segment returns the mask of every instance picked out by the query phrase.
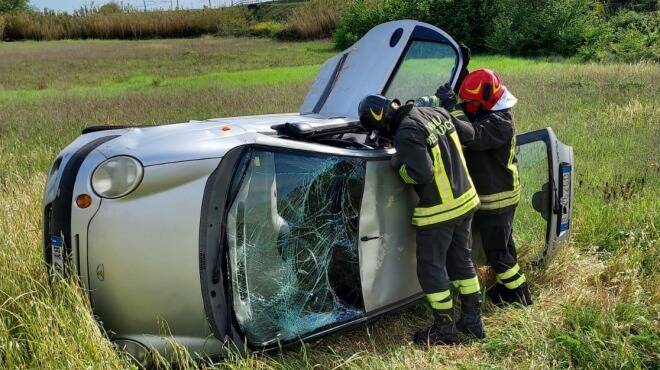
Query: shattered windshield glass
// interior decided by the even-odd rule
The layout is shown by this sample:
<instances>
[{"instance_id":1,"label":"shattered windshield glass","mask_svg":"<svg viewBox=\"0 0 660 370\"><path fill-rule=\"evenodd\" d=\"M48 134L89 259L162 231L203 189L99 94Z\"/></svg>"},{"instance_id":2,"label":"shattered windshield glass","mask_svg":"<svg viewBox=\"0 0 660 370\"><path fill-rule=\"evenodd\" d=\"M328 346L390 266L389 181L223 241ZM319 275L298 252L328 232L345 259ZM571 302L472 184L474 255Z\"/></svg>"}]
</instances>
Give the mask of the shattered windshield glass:
<instances>
[{"instance_id":1,"label":"shattered windshield glass","mask_svg":"<svg viewBox=\"0 0 660 370\"><path fill-rule=\"evenodd\" d=\"M357 241L359 210L364 183L365 164L363 160L305 153L253 150L246 161L247 165L237 174L240 187L228 213L227 226L234 309L237 320L250 343L259 346L291 340L329 325L345 322L363 315L364 309L360 285Z\"/></svg>"}]
</instances>

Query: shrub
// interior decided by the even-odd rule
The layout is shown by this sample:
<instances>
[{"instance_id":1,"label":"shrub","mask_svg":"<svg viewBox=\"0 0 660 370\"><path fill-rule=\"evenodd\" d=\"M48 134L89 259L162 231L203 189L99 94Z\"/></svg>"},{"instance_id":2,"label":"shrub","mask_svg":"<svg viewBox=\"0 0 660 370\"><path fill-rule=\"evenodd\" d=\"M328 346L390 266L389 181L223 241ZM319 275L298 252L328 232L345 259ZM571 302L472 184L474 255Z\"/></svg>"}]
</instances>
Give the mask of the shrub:
<instances>
[{"instance_id":1,"label":"shrub","mask_svg":"<svg viewBox=\"0 0 660 370\"><path fill-rule=\"evenodd\" d=\"M238 36L247 35L249 32L249 26L252 21L252 15L247 7L242 6L240 7L235 7L220 9L221 14L218 20L218 34L222 36Z\"/></svg>"},{"instance_id":2,"label":"shrub","mask_svg":"<svg viewBox=\"0 0 660 370\"><path fill-rule=\"evenodd\" d=\"M289 24L292 32L296 34L300 39L314 39L323 38L331 36L335 29L341 18L342 10L349 0L312 0L294 9L288 19Z\"/></svg>"},{"instance_id":3,"label":"shrub","mask_svg":"<svg viewBox=\"0 0 660 370\"><path fill-rule=\"evenodd\" d=\"M110 2L103 5L98 8L98 12L102 14L108 14L121 13L123 10L121 6L115 2Z\"/></svg>"},{"instance_id":4,"label":"shrub","mask_svg":"<svg viewBox=\"0 0 660 370\"><path fill-rule=\"evenodd\" d=\"M276 38L286 29L285 25L279 22L273 21L267 21L263 22L260 22L250 26L250 34L254 36L261 37L267 37Z\"/></svg>"},{"instance_id":5,"label":"shrub","mask_svg":"<svg viewBox=\"0 0 660 370\"><path fill-rule=\"evenodd\" d=\"M494 51L516 55L545 55L556 54L566 56L573 56L581 47L597 41L607 30L604 20L593 11L591 0L500 0L497 4L497 14L494 20L493 32L485 38L487 46Z\"/></svg>"},{"instance_id":6,"label":"shrub","mask_svg":"<svg viewBox=\"0 0 660 370\"><path fill-rule=\"evenodd\" d=\"M659 4L657 0L603 0L604 5L610 13L614 14L620 10L624 10L624 9L636 11L659 11L658 6Z\"/></svg>"},{"instance_id":7,"label":"shrub","mask_svg":"<svg viewBox=\"0 0 660 370\"><path fill-rule=\"evenodd\" d=\"M485 34L489 33L492 28L493 7L492 0L420 0L412 2L405 0L386 0L382 1L370 0L354 0L344 11L343 18L338 27L334 38L338 47L345 48L353 44L370 29L376 25L384 22L403 19L413 19L436 25L450 34L456 39L465 43L475 50L483 50L484 46L483 40Z\"/></svg>"},{"instance_id":8,"label":"shrub","mask_svg":"<svg viewBox=\"0 0 660 370\"><path fill-rule=\"evenodd\" d=\"M629 11L621 11L609 20L607 34L594 43L583 47L577 56L582 60L613 61L635 62L645 60L659 62L660 58L660 11L644 13Z\"/></svg>"},{"instance_id":9,"label":"shrub","mask_svg":"<svg viewBox=\"0 0 660 370\"><path fill-rule=\"evenodd\" d=\"M17 11L22 10L26 10L28 7L28 0L0 0L0 13L7 12Z\"/></svg>"},{"instance_id":10,"label":"shrub","mask_svg":"<svg viewBox=\"0 0 660 370\"><path fill-rule=\"evenodd\" d=\"M296 3L278 3L262 4L258 4L252 8L252 14L254 18L258 21L276 21L281 23L285 23L290 15L294 10L302 5L302 3L294 2Z\"/></svg>"}]
</instances>

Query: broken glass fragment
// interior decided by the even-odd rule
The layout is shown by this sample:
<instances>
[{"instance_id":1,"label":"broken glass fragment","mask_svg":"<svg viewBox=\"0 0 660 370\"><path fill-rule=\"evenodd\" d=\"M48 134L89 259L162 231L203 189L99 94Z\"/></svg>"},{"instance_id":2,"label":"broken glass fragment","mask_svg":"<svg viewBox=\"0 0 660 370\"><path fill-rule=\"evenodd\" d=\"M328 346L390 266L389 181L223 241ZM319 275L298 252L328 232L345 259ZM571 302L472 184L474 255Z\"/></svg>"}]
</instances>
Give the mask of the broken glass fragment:
<instances>
[{"instance_id":1,"label":"broken glass fragment","mask_svg":"<svg viewBox=\"0 0 660 370\"><path fill-rule=\"evenodd\" d=\"M289 341L331 325L349 321L364 314L359 272L357 239L361 198L364 185L365 161L358 159L316 154L262 150L253 150L248 154L247 165L238 173L240 184L228 214L227 224L233 303L235 315L249 343L255 346L264 346L280 341Z\"/></svg>"}]
</instances>

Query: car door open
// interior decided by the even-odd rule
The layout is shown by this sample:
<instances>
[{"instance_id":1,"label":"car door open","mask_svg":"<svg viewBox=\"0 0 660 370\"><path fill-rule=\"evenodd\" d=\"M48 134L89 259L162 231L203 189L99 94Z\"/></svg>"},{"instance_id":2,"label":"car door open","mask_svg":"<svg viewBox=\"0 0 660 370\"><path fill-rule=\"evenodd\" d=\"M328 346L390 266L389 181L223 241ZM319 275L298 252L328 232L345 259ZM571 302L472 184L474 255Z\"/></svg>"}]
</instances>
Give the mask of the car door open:
<instances>
[{"instance_id":1,"label":"car door open","mask_svg":"<svg viewBox=\"0 0 660 370\"><path fill-rule=\"evenodd\" d=\"M516 211L513 236L522 259L528 262L538 264L546 264L553 258L561 244L568 240L571 229L571 220L573 201L573 149L559 141L551 128L547 128L517 135L517 155L522 195Z\"/></svg>"}]
</instances>

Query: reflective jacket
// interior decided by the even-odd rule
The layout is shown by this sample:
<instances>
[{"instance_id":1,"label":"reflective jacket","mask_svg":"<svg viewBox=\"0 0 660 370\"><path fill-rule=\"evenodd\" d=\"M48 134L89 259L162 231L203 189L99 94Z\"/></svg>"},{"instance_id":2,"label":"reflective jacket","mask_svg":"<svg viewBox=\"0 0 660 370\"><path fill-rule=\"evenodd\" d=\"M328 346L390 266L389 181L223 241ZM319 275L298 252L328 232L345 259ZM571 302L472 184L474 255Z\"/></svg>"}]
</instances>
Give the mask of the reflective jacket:
<instances>
[{"instance_id":1,"label":"reflective jacket","mask_svg":"<svg viewBox=\"0 0 660 370\"><path fill-rule=\"evenodd\" d=\"M516 207L520 199L521 189L516 154L515 128L510 110L483 112L477 114L471 122L475 132L474 139L469 145L465 153L468 168L473 180L481 201L480 213L501 213Z\"/></svg>"},{"instance_id":2,"label":"reflective jacket","mask_svg":"<svg viewBox=\"0 0 660 370\"><path fill-rule=\"evenodd\" d=\"M470 124L456 120L443 108L419 107L410 104L399 108L394 118L395 131L394 143L397 153L392 160L392 164L404 182L413 185L420 199L413 213L412 225L422 228L430 228L439 224L465 216L475 211L479 205L479 199L467 167L461 144L470 142L475 135Z\"/></svg>"},{"instance_id":3,"label":"reflective jacket","mask_svg":"<svg viewBox=\"0 0 660 370\"><path fill-rule=\"evenodd\" d=\"M507 110L479 112L471 121L474 132L474 139L467 144L467 148L464 152L468 168L481 201L479 212L493 214L502 213L516 206L520 199L521 190L516 155L515 128L513 122L511 111ZM440 99L435 96L418 98L415 104L422 107L436 107L440 105ZM469 124L469 120L459 107L450 113L454 118L454 122L459 121Z\"/></svg>"}]
</instances>

